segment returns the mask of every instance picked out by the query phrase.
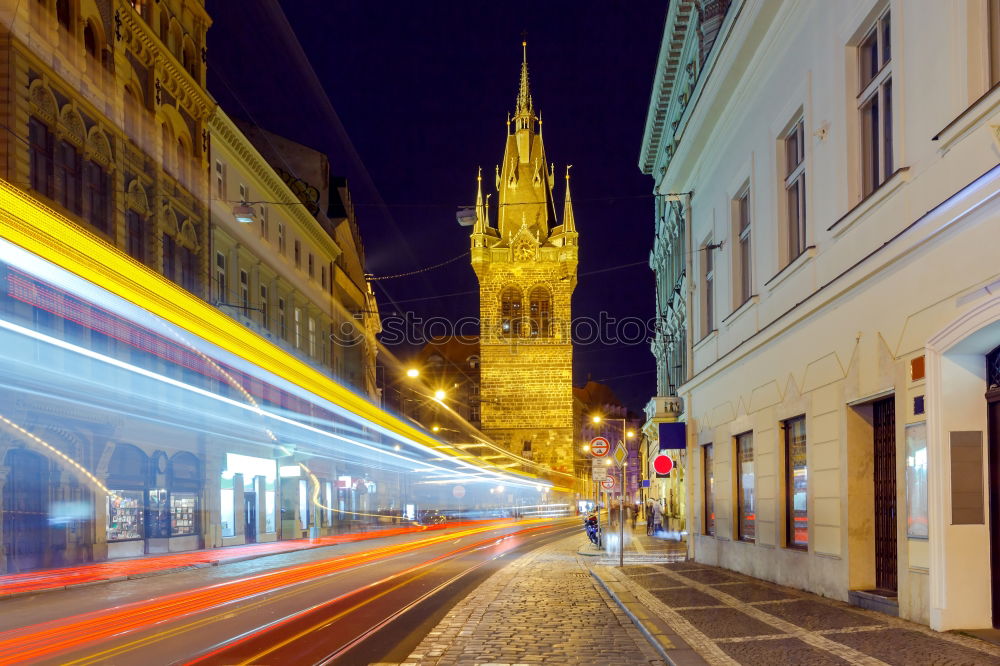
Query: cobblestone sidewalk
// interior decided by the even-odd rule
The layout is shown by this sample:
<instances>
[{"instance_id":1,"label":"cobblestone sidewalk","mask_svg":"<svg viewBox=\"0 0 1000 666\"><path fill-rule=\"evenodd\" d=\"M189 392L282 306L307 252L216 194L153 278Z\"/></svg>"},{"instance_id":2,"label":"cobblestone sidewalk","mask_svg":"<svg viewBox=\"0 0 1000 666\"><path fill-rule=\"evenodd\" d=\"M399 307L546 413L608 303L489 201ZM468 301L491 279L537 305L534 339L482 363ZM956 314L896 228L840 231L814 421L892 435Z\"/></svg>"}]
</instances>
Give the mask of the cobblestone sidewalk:
<instances>
[{"instance_id":1,"label":"cobblestone sidewalk","mask_svg":"<svg viewBox=\"0 0 1000 666\"><path fill-rule=\"evenodd\" d=\"M603 579L625 587L649 612L667 624L682 639L711 664L798 665L820 666L849 664L915 666L925 665L946 666L1000 664L1000 648L969 637L931 631L928 627L796 590L771 584L727 570L691 562L645 563L622 567L595 566L595 573Z\"/></svg>"},{"instance_id":2,"label":"cobblestone sidewalk","mask_svg":"<svg viewBox=\"0 0 1000 666\"><path fill-rule=\"evenodd\" d=\"M578 534L543 547L516 560L492 576L452 609L426 637L404 663L415 665L517 664L542 663L559 665L590 664L642 665L663 664L658 654L619 607L594 580L576 553L582 540Z\"/></svg>"}]
</instances>

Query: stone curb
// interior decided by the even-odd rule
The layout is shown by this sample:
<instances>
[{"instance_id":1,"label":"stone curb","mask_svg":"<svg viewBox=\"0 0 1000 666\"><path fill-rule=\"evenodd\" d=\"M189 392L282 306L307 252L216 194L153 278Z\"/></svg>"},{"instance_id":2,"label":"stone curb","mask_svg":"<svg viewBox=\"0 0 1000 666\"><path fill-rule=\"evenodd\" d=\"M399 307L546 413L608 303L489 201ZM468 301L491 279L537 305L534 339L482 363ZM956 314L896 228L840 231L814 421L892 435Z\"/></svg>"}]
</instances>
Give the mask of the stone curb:
<instances>
[{"instance_id":1,"label":"stone curb","mask_svg":"<svg viewBox=\"0 0 1000 666\"><path fill-rule=\"evenodd\" d=\"M604 566L599 566L591 568L591 574L609 595L629 617L669 666L688 666L708 663L680 638L659 620L621 583L612 569Z\"/></svg>"}]
</instances>

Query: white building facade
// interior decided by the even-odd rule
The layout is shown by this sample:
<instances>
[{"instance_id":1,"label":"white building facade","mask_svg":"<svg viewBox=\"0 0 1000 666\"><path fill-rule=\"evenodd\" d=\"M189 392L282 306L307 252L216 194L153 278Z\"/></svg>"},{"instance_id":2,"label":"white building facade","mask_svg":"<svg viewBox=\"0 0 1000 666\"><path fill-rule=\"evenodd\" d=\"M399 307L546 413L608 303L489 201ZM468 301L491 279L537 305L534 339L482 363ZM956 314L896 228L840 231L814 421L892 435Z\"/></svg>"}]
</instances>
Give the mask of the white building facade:
<instances>
[{"instance_id":1,"label":"white building facade","mask_svg":"<svg viewBox=\"0 0 1000 666\"><path fill-rule=\"evenodd\" d=\"M1000 621L1000 268L995 248L1000 226L1000 4L995 0L845 0L835 3L772 0L690 1L670 4L639 166L655 178L657 198L683 231L686 375L677 392L683 402L688 438L686 462L689 550L694 559L888 612L941 629L989 627Z\"/></svg>"}]
</instances>

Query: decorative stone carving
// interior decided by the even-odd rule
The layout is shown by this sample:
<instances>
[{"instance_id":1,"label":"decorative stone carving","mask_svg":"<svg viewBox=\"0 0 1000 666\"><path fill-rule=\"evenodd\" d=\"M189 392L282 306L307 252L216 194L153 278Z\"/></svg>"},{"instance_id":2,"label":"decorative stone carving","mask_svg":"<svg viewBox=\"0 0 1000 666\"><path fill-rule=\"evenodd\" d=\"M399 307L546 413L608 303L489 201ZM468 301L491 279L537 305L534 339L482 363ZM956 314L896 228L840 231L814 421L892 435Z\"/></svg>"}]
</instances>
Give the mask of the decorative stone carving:
<instances>
[{"instance_id":1,"label":"decorative stone carving","mask_svg":"<svg viewBox=\"0 0 1000 666\"><path fill-rule=\"evenodd\" d=\"M63 108L60 114L60 125L66 138L80 147L83 147L86 141L87 131L81 116L70 104L66 104Z\"/></svg>"},{"instance_id":2,"label":"decorative stone carving","mask_svg":"<svg viewBox=\"0 0 1000 666\"><path fill-rule=\"evenodd\" d=\"M104 132L95 126L90 130L85 149L85 154L87 158L96 162L107 168L111 168L114 166L111 146L107 137Z\"/></svg>"},{"instance_id":3,"label":"decorative stone carving","mask_svg":"<svg viewBox=\"0 0 1000 666\"><path fill-rule=\"evenodd\" d=\"M29 95L33 112L42 119L50 123L55 124L57 117L57 106L55 98L50 89L39 79L37 79L30 84Z\"/></svg>"},{"instance_id":4,"label":"decorative stone carving","mask_svg":"<svg viewBox=\"0 0 1000 666\"><path fill-rule=\"evenodd\" d=\"M148 197L145 190L138 180L133 179L127 186L126 206L129 208L144 215L149 215Z\"/></svg>"},{"instance_id":5,"label":"decorative stone carving","mask_svg":"<svg viewBox=\"0 0 1000 666\"><path fill-rule=\"evenodd\" d=\"M200 246L196 229L190 219L185 219L181 226L180 233L178 239L181 244L191 250L197 252L200 250Z\"/></svg>"}]
</instances>

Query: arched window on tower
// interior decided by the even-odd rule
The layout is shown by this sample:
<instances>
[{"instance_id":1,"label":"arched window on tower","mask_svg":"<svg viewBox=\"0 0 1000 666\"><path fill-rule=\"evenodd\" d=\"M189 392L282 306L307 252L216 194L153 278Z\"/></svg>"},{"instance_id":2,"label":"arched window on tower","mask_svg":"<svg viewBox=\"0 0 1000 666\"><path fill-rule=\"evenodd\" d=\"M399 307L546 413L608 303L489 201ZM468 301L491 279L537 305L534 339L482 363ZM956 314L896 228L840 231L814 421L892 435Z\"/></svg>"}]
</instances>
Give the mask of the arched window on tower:
<instances>
[{"instance_id":1,"label":"arched window on tower","mask_svg":"<svg viewBox=\"0 0 1000 666\"><path fill-rule=\"evenodd\" d=\"M551 337L551 314L552 308L551 303L552 299L549 290L541 285L532 289L529 298L530 332L530 337L540 337L544 338Z\"/></svg>"},{"instance_id":2,"label":"arched window on tower","mask_svg":"<svg viewBox=\"0 0 1000 666\"><path fill-rule=\"evenodd\" d=\"M98 56L98 47L96 31L91 21L88 20L84 28L84 47L88 55L96 59Z\"/></svg>"},{"instance_id":3,"label":"arched window on tower","mask_svg":"<svg viewBox=\"0 0 1000 666\"><path fill-rule=\"evenodd\" d=\"M522 313L522 295L520 290L516 287L508 286L501 291L500 335L504 337L515 337L519 336Z\"/></svg>"}]
</instances>

